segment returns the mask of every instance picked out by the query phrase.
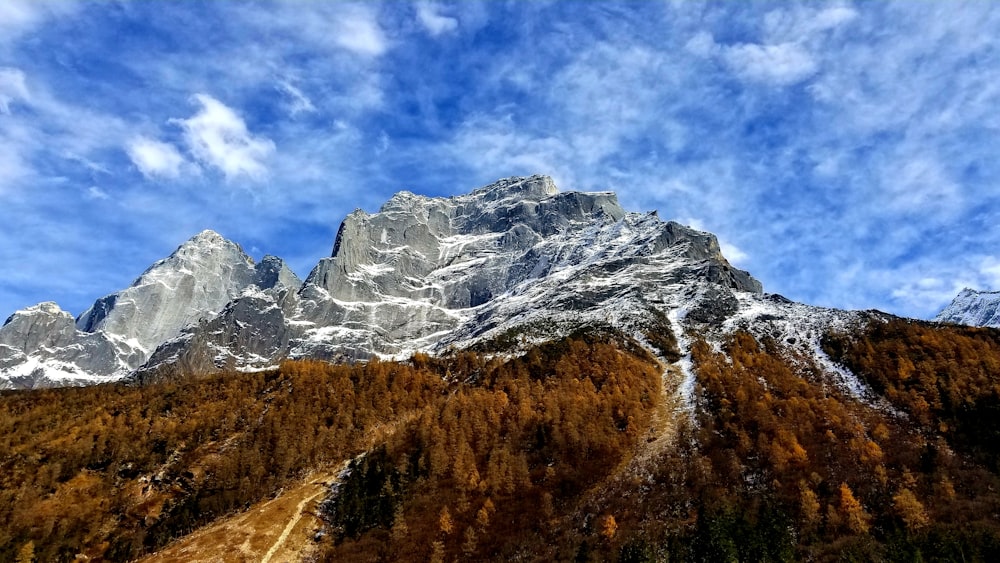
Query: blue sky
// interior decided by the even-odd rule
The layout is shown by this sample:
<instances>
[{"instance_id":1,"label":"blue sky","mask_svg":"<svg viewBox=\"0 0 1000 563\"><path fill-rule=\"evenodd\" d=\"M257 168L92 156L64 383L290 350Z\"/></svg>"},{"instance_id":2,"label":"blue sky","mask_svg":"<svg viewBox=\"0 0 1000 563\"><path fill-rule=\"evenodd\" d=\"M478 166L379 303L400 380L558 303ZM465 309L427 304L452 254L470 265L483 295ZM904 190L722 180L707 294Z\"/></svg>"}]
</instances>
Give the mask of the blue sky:
<instances>
[{"instance_id":1,"label":"blue sky","mask_svg":"<svg viewBox=\"0 0 1000 563\"><path fill-rule=\"evenodd\" d=\"M563 190L616 190L626 209L648 211L718 234L728 258L761 279L766 289L806 303L844 308L874 308L923 319L935 313L963 287L1000 290L1000 2L749 2L516 2L406 3L94 2L3 0L0 14L0 315L50 299L76 315L103 294L125 287L151 263L206 227L238 242L257 259L267 252L285 258L302 278L332 247L339 221L355 207L372 211L402 188L425 195L455 195L511 175L550 174Z\"/></svg>"}]
</instances>

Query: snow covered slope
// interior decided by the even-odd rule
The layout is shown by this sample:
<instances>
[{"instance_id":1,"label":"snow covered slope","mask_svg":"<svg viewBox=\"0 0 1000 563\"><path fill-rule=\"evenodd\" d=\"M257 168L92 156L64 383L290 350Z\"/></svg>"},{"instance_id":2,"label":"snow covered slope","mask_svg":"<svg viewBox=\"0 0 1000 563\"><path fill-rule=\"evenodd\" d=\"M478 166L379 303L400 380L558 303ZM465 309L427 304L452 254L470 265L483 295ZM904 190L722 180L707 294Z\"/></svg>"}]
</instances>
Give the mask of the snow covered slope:
<instances>
[{"instance_id":1,"label":"snow covered slope","mask_svg":"<svg viewBox=\"0 0 1000 563\"><path fill-rule=\"evenodd\" d=\"M159 345L178 334L180 329L203 318L211 318L248 287L270 288L288 285L297 288L301 283L279 259L267 256L256 266L239 246L211 231L204 231L183 244L173 254L151 266L128 288L100 299L76 320L53 303L45 303L14 313L0 330L0 387L29 387L95 383L124 377L141 365Z\"/></svg>"},{"instance_id":2,"label":"snow covered slope","mask_svg":"<svg viewBox=\"0 0 1000 563\"><path fill-rule=\"evenodd\" d=\"M933 319L938 322L946 322L967 325L1000 328L1000 291L978 291L967 288L961 291L950 304Z\"/></svg>"}]
</instances>

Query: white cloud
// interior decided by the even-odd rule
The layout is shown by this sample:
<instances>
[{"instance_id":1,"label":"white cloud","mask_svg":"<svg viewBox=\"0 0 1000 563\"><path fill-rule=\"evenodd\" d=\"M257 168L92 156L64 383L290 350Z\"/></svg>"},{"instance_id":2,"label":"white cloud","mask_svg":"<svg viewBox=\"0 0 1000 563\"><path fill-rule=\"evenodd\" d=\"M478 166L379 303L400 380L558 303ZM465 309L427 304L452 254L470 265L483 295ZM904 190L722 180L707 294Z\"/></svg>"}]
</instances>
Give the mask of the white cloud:
<instances>
[{"instance_id":1,"label":"white cloud","mask_svg":"<svg viewBox=\"0 0 1000 563\"><path fill-rule=\"evenodd\" d=\"M899 211L915 211L946 218L961 207L964 203L960 187L951 179L947 169L932 155L908 153L908 151L885 164L881 173L881 183L889 199L890 206Z\"/></svg>"},{"instance_id":2,"label":"white cloud","mask_svg":"<svg viewBox=\"0 0 1000 563\"><path fill-rule=\"evenodd\" d=\"M701 31L696 34L686 43L685 48L687 51L701 57L709 57L715 55L719 48L719 46L715 41L711 33L705 31Z\"/></svg>"},{"instance_id":3,"label":"white cloud","mask_svg":"<svg viewBox=\"0 0 1000 563\"><path fill-rule=\"evenodd\" d=\"M826 9L817 14L813 21L813 29L816 31L824 31L838 27L857 18L858 14L854 9L844 6L839 6Z\"/></svg>"},{"instance_id":4,"label":"white cloud","mask_svg":"<svg viewBox=\"0 0 1000 563\"><path fill-rule=\"evenodd\" d=\"M38 26L49 17L69 14L77 9L77 2L69 0L62 0L55 2L43 2L36 0L3 0L0 4L0 43L16 39L20 35Z\"/></svg>"},{"instance_id":5,"label":"white cloud","mask_svg":"<svg viewBox=\"0 0 1000 563\"><path fill-rule=\"evenodd\" d=\"M720 240L719 243L723 255L730 263L738 265L746 261L749 257L749 255L738 247Z\"/></svg>"},{"instance_id":6,"label":"white cloud","mask_svg":"<svg viewBox=\"0 0 1000 563\"><path fill-rule=\"evenodd\" d=\"M695 217L688 217L686 218L681 218L677 219L678 222L691 228L695 230L702 231L706 230L704 222L702 220Z\"/></svg>"},{"instance_id":7,"label":"white cloud","mask_svg":"<svg viewBox=\"0 0 1000 563\"><path fill-rule=\"evenodd\" d=\"M457 29L459 21L455 18L441 15L440 10L440 6L427 2L419 2L416 7L418 19L428 32L433 36L437 36Z\"/></svg>"},{"instance_id":8,"label":"white cloud","mask_svg":"<svg viewBox=\"0 0 1000 563\"><path fill-rule=\"evenodd\" d=\"M846 6L836 6L817 11L809 7L799 6L794 8L773 10L764 16L764 33L766 38L765 42L771 44L792 41L806 41L821 33L833 30L857 18L858 14L854 9Z\"/></svg>"},{"instance_id":9,"label":"white cloud","mask_svg":"<svg viewBox=\"0 0 1000 563\"><path fill-rule=\"evenodd\" d=\"M191 153L199 162L219 168L228 179L244 176L259 180L267 175L266 161L275 151L275 144L268 138L255 136L250 133L243 119L233 110L217 100L205 94L197 94L192 98L202 106L201 110L191 118L170 120L184 128L186 142Z\"/></svg>"},{"instance_id":10,"label":"white cloud","mask_svg":"<svg viewBox=\"0 0 1000 563\"><path fill-rule=\"evenodd\" d=\"M1000 290L1000 260L992 256L990 256L983 259L979 268L979 277L982 284L979 288L985 290Z\"/></svg>"},{"instance_id":11,"label":"white cloud","mask_svg":"<svg viewBox=\"0 0 1000 563\"><path fill-rule=\"evenodd\" d=\"M337 4L342 11L333 18L333 31L335 43L341 47L360 55L376 57L385 53L388 49L388 43L383 30L377 21L377 14L366 5L341 5Z\"/></svg>"},{"instance_id":12,"label":"white cloud","mask_svg":"<svg viewBox=\"0 0 1000 563\"><path fill-rule=\"evenodd\" d=\"M256 39L242 47L254 50L245 60L225 61L228 66L242 66L248 75L258 76L261 59L283 64L291 62L282 58L286 56L299 57L304 53L313 54L323 53L329 56L345 50L360 57L351 62L359 66L364 66L387 52L392 46L385 29L379 22L379 6L374 3L322 2L276 2L242 6L238 10L233 10L233 16L250 25L251 37L266 36L268 41L259 43Z\"/></svg>"},{"instance_id":13,"label":"white cloud","mask_svg":"<svg viewBox=\"0 0 1000 563\"><path fill-rule=\"evenodd\" d=\"M951 301L963 288L973 284L963 280L948 283L939 278L931 276L918 279L914 282L906 282L891 291L891 295L894 299L904 303L907 307L924 311L929 316L935 314Z\"/></svg>"},{"instance_id":14,"label":"white cloud","mask_svg":"<svg viewBox=\"0 0 1000 563\"><path fill-rule=\"evenodd\" d=\"M32 171L18 151L0 150L0 195L6 195L13 187L32 174ZM7 143L8 139L0 137L0 142Z\"/></svg>"},{"instance_id":15,"label":"white cloud","mask_svg":"<svg viewBox=\"0 0 1000 563\"><path fill-rule=\"evenodd\" d=\"M725 62L733 72L747 80L766 83L778 86L785 86L801 82L817 72L817 63L807 50L797 43L783 43L775 45L739 44L724 49L723 56Z\"/></svg>"},{"instance_id":16,"label":"white cloud","mask_svg":"<svg viewBox=\"0 0 1000 563\"><path fill-rule=\"evenodd\" d=\"M185 159L173 145L145 137L137 137L127 142L126 151L133 164L137 167L142 174L148 178L177 178L181 173L182 167L185 163Z\"/></svg>"},{"instance_id":17,"label":"white cloud","mask_svg":"<svg viewBox=\"0 0 1000 563\"><path fill-rule=\"evenodd\" d=\"M276 87L279 91L287 95L289 99L289 111L293 117L301 112L311 113L317 110L311 101L301 90L285 80L280 80Z\"/></svg>"},{"instance_id":18,"label":"white cloud","mask_svg":"<svg viewBox=\"0 0 1000 563\"><path fill-rule=\"evenodd\" d=\"M19 69L8 67L0 67L0 114L10 114L10 104L18 100L25 101L29 101L29 95L25 80L25 74Z\"/></svg>"},{"instance_id":19,"label":"white cloud","mask_svg":"<svg viewBox=\"0 0 1000 563\"><path fill-rule=\"evenodd\" d=\"M819 11L801 7L793 9L770 11L763 19L762 39L758 42L751 42L723 45L716 42L710 33L702 31L694 35L684 46L687 51L704 58L718 57L730 71L746 81L781 86L787 86L807 80L820 70L819 52L823 49L821 33L835 29L857 18L857 12L846 6L836 6Z\"/></svg>"},{"instance_id":20,"label":"white cloud","mask_svg":"<svg viewBox=\"0 0 1000 563\"><path fill-rule=\"evenodd\" d=\"M87 191L87 196L89 199L100 200L107 200L110 198L109 194L100 188L96 186L90 186Z\"/></svg>"},{"instance_id":21,"label":"white cloud","mask_svg":"<svg viewBox=\"0 0 1000 563\"><path fill-rule=\"evenodd\" d=\"M448 149L449 156L476 170L479 181L491 181L501 177L518 175L545 174L551 176L562 189L577 189L581 186L576 181L577 176L571 163L572 147L556 137L533 134L517 127L510 116L496 117L476 115L464 122Z\"/></svg>"},{"instance_id":22,"label":"white cloud","mask_svg":"<svg viewBox=\"0 0 1000 563\"><path fill-rule=\"evenodd\" d=\"M694 35L685 45L685 50L701 58L719 58L729 70L744 80L780 86L785 86L797 83L809 78L817 72L818 65L815 59L802 44L791 42L768 44L744 43L733 45L722 45L716 42L710 33L703 31Z\"/></svg>"},{"instance_id":23,"label":"white cloud","mask_svg":"<svg viewBox=\"0 0 1000 563\"><path fill-rule=\"evenodd\" d=\"M383 129L380 133L378 137L378 141L374 149L377 156L381 156L383 154L389 149L390 145L390 139L387 133Z\"/></svg>"}]
</instances>

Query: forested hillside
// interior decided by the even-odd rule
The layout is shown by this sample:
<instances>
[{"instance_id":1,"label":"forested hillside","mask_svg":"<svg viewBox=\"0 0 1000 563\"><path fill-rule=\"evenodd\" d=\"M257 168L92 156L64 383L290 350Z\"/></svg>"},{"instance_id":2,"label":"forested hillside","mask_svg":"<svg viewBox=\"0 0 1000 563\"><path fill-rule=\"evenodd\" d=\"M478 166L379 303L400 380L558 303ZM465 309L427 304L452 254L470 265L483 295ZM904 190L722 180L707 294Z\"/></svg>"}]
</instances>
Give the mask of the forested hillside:
<instances>
[{"instance_id":1,"label":"forested hillside","mask_svg":"<svg viewBox=\"0 0 1000 563\"><path fill-rule=\"evenodd\" d=\"M827 354L851 369L873 393L864 399L847 394L813 359L777 342L737 332L716 343L696 338L690 348L695 387L688 406L676 410L664 400L677 394L674 367L667 369L632 340L610 330L587 330L511 358L462 351L438 358L418 354L405 363L373 361L344 367L311 361L286 362L276 371L214 375L142 387L117 385L10 393L0 395L0 559L132 561L212 521L239 513L313 471L350 463L319 509L326 526L314 539L313 559L331 561L992 561L1000 557L1000 479L996 471L996 369L1000 356L1000 338L995 331L876 320L861 332L829 334L824 340ZM238 554L219 551L207 560L239 561ZM669 432L668 448L658 439Z\"/></svg>"},{"instance_id":2,"label":"forested hillside","mask_svg":"<svg viewBox=\"0 0 1000 563\"><path fill-rule=\"evenodd\" d=\"M284 363L280 370L263 373L229 374L143 387L117 385L7 393L0 396L0 560L13 560L16 551L31 543L38 561L72 560L76 554L123 562L157 548L218 517L245 508L316 467L339 462L363 452L408 414L423 408L446 389L441 374L410 365L373 362L353 367L306 361Z\"/></svg>"}]
</instances>

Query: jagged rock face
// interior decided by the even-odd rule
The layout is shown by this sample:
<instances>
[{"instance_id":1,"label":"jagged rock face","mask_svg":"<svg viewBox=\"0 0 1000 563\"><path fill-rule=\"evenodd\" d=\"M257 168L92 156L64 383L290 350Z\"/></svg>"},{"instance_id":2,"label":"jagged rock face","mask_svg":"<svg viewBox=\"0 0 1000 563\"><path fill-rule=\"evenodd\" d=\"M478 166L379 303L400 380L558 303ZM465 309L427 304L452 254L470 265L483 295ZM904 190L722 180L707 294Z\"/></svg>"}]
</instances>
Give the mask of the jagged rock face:
<instances>
[{"instance_id":1,"label":"jagged rock face","mask_svg":"<svg viewBox=\"0 0 1000 563\"><path fill-rule=\"evenodd\" d=\"M284 288L296 290L302 286L302 281L292 272L281 258L270 255L265 255L255 267L255 272L253 285L260 289Z\"/></svg>"},{"instance_id":2,"label":"jagged rock face","mask_svg":"<svg viewBox=\"0 0 1000 563\"><path fill-rule=\"evenodd\" d=\"M202 233L147 270L131 287L101 299L77 320L75 331L63 313L44 330L0 328L0 335L22 344L0 350L0 361L26 364L26 357L45 357L90 338L103 343L100 366L91 366L96 376L132 371L138 381L151 381L179 374L228 368L247 369L271 366L287 356L345 360L478 346L510 345L554 338L583 325L610 325L667 350L683 334L679 322L710 329L720 327L739 310L739 300L762 292L758 281L727 263L714 236L655 216L623 211L614 193L560 192L547 176L505 179L465 195L434 199L401 191L375 214L355 211L341 224L331 257L321 261L302 285L278 258L266 257L256 266L238 246L211 232ZM54 349L40 343L46 338L60 341ZM651 334L672 331L670 338L654 338Z\"/></svg>"},{"instance_id":3,"label":"jagged rock face","mask_svg":"<svg viewBox=\"0 0 1000 563\"><path fill-rule=\"evenodd\" d=\"M508 310L532 294L531 305L547 304L554 312L602 307L612 297L623 292L635 292L653 272L646 287L696 276L733 290L759 292L760 284L746 273L730 267L721 254L715 237L674 223L664 223L654 216L623 211L614 193L559 192L548 177L506 179L464 196L445 199L421 197L405 192L396 195L374 216L357 210L347 218L339 231L333 257L323 260L310 275L302 291L301 318L320 325L328 323L365 332L357 335L358 345L374 345L375 352L390 353L410 342L437 335L453 340L455 330L482 332L485 322L499 313L508 318L520 313ZM305 346L314 353L317 338Z\"/></svg>"},{"instance_id":4,"label":"jagged rock face","mask_svg":"<svg viewBox=\"0 0 1000 563\"><path fill-rule=\"evenodd\" d=\"M937 315L934 320L938 322L946 322L967 325L1000 328L1000 291L978 291L967 288L961 291L952 302Z\"/></svg>"},{"instance_id":5,"label":"jagged rock face","mask_svg":"<svg viewBox=\"0 0 1000 563\"><path fill-rule=\"evenodd\" d=\"M205 316L213 316L244 289L257 281L258 273L251 258L236 244L211 231L204 231L185 243L167 258L156 263L148 269L126 289L98 300L95 306L82 314L76 325L84 332L104 331L134 342L141 348L150 352L166 340L176 335L181 328ZM277 273L269 270L263 273L277 281Z\"/></svg>"},{"instance_id":6,"label":"jagged rock face","mask_svg":"<svg viewBox=\"0 0 1000 563\"><path fill-rule=\"evenodd\" d=\"M297 288L302 284L280 259L268 255L256 266L239 246L210 231L204 231L185 243L167 258L154 264L128 288L100 299L76 320L53 303L46 303L15 313L0 330L0 385L23 387L50 384L89 383L124 377L144 363L158 346L178 335L182 328L201 319L210 319L247 288Z\"/></svg>"},{"instance_id":7,"label":"jagged rock face","mask_svg":"<svg viewBox=\"0 0 1000 563\"><path fill-rule=\"evenodd\" d=\"M284 356L356 359L373 355L405 355L417 349L436 351L450 346L465 347L526 327L544 327L552 338L552 326L570 326L587 322L611 323L620 327L641 328L645 320L673 307L731 296L733 291L760 293L761 285L747 273L731 267L721 254L715 237L651 215L623 211L614 193L559 192L547 176L506 179L466 195L449 198L428 198L401 191L373 215L358 210L348 216L339 229L332 257L323 260L311 273L297 296L287 298L282 306L261 303L268 311L285 313L284 331L274 337L287 344ZM157 354L143 371L159 370L157 359L175 358L187 365L206 365L189 350L196 349L241 366L259 366L260 346L244 350L233 343L231 332L212 322L189 335L168 354Z\"/></svg>"},{"instance_id":8,"label":"jagged rock face","mask_svg":"<svg viewBox=\"0 0 1000 563\"><path fill-rule=\"evenodd\" d=\"M264 292L254 287L247 290L238 298L227 305L217 316L186 328L181 335L159 347L144 367L137 372L136 380L143 383L153 382L177 373L208 373L223 368L229 369L271 365L287 353L291 333L286 322L297 300L295 291L284 286L278 286Z\"/></svg>"}]
</instances>

